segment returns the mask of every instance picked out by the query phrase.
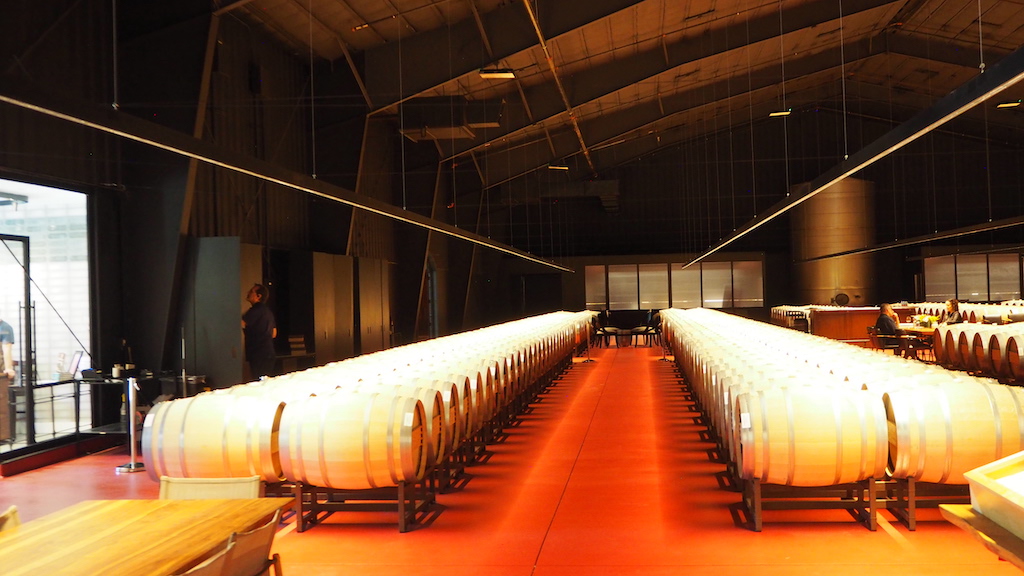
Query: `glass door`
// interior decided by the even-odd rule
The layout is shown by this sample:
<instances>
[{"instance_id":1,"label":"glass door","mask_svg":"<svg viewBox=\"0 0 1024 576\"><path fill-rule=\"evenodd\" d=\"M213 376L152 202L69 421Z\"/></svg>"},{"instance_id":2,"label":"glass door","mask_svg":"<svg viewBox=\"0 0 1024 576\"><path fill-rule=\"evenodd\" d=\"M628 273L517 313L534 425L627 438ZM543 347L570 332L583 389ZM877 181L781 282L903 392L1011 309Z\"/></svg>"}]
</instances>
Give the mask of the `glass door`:
<instances>
[{"instance_id":1,"label":"glass door","mask_svg":"<svg viewBox=\"0 0 1024 576\"><path fill-rule=\"evenodd\" d=\"M30 309L29 256L29 238L21 236L0 235L0 279L0 338L0 447L12 448L35 443L35 427L28 424L34 421L34 394L26 394L34 380L32 356L32 330Z\"/></svg>"}]
</instances>

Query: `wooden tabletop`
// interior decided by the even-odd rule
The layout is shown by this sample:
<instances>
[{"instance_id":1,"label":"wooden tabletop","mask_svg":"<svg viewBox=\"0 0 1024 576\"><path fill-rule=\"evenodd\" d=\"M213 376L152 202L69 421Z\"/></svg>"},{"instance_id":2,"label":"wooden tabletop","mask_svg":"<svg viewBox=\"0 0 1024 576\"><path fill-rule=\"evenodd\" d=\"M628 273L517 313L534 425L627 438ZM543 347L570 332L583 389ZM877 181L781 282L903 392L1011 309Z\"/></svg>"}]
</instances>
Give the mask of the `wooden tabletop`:
<instances>
[{"instance_id":1,"label":"wooden tabletop","mask_svg":"<svg viewBox=\"0 0 1024 576\"><path fill-rule=\"evenodd\" d=\"M939 508L943 517L953 524L969 533L989 550L1018 568L1024 571L1024 541L995 522L974 510L971 505L961 505L941 504Z\"/></svg>"},{"instance_id":2,"label":"wooden tabletop","mask_svg":"<svg viewBox=\"0 0 1024 576\"><path fill-rule=\"evenodd\" d=\"M4 576L39 575L88 575L165 576L190 567L219 550L232 532L249 530L266 522L277 510L292 505L290 497L234 500L103 500L85 501L0 534L0 571Z\"/></svg>"},{"instance_id":3,"label":"wooden tabletop","mask_svg":"<svg viewBox=\"0 0 1024 576\"><path fill-rule=\"evenodd\" d=\"M935 327L928 327L918 326L911 323L902 323L897 327L905 333L918 335L920 336L929 337L933 335L935 331Z\"/></svg>"}]
</instances>

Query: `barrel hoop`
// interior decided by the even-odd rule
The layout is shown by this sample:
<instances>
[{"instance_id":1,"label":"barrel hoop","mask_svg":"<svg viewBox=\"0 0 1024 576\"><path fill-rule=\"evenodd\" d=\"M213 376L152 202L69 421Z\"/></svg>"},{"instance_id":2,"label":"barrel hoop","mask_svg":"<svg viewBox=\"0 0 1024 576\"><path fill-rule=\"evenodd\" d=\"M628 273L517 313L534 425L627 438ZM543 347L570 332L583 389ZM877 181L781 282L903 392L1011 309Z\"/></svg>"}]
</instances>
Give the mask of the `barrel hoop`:
<instances>
[{"instance_id":1,"label":"barrel hoop","mask_svg":"<svg viewBox=\"0 0 1024 576\"><path fill-rule=\"evenodd\" d=\"M948 396L945 392L940 395L939 401L945 425L946 441L946 447L942 475L938 483L944 483L951 473L953 454L952 412ZM921 452L924 453L924 444L923 443Z\"/></svg>"},{"instance_id":2,"label":"barrel hoop","mask_svg":"<svg viewBox=\"0 0 1024 576\"><path fill-rule=\"evenodd\" d=\"M388 412L387 426L387 430L385 434L386 455L388 470L393 481L398 481L399 477L395 464L395 448L394 444L395 426L395 415L398 411L395 405L399 397L392 397ZM402 480L406 479L403 476Z\"/></svg>"},{"instance_id":3,"label":"barrel hoop","mask_svg":"<svg viewBox=\"0 0 1024 576\"><path fill-rule=\"evenodd\" d=\"M194 397L186 401L185 412L181 420L182 422L179 433L179 440L178 444L180 465L183 477L190 477L185 456L185 432L188 413L194 403Z\"/></svg>"},{"instance_id":4,"label":"barrel hoop","mask_svg":"<svg viewBox=\"0 0 1024 576\"><path fill-rule=\"evenodd\" d=\"M997 460L1003 457L1003 433L1002 420L1000 416L1000 412L993 388L985 384L979 383L986 392L986 396L989 402L989 406L992 413L995 430L996 451L993 460Z\"/></svg>"},{"instance_id":5,"label":"barrel hoop","mask_svg":"<svg viewBox=\"0 0 1024 576\"><path fill-rule=\"evenodd\" d=\"M372 488L378 488L377 484L373 475L370 450L370 438L371 430L368 424L371 420L373 406L379 396L374 394L370 396L370 401L366 403L362 420L363 435L362 439L363 449L363 456L364 470L367 481Z\"/></svg>"},{"instance_id":6,"label":"barrel hoop","mask_svg":"<svg viewBox=\"0 0 1024 576\"><path fill-rule=\"evenodd\" d=\"M1021 445L1024 438L1024 411L1022 408L1019 396L1013 388L1008 389L1008 390L1014 403L1015 413L1017 417L1018 427L1018 434L1017 447L1015 450L1020 451L1024 446Z\"/></svg>"},{"instance_id":7,"label":"barrel hoop","mask_svg":"<svg viewBox=\"0 0 1024 576\"><path fill-rule=\"evenodd\" d=\"M769 469L770 457L770 451L763 448L769 444L769 439L768 420L765 416L767 413L766 399L764 391L758 391L757 394L759 399L761 410L762 438L763 447L759 452L763 454L763 464L761 470L754 469L753 477L758 478L764 477L764 472ZM755 451L755 459L758 452L759 451Z\"/></svg>"},{"instance_id":8,"label":"barrel hoop","mask_svg":"<svg viewBox=\"0 0 1024 576\"><path fill-rule=\"evenodd\" d=\"M166 475L167 467L166 460L165 439L166 413L170 410L171 402L166 402L161 408L158 413L159 425L157 428L156 441L153 445L160 448L153 451L158 454L158 460L159 464L158 471L158 475Z\"/></svg>"}]
</instances>

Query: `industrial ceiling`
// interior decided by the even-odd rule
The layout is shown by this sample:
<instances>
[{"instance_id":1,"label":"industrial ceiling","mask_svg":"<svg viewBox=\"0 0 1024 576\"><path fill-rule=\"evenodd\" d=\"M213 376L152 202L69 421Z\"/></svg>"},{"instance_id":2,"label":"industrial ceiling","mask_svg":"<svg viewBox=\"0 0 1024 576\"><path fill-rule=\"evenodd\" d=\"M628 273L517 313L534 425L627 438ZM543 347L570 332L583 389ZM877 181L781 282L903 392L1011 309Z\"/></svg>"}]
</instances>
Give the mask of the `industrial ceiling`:
<instances>
[{"instance_id":1,"label":"industrial ceiling","mask_svg":"<svg viewBox=\"0 0 1024 576\"><path fill-rule=\"evenodd\" d=\"M356 79L369 114L395 118L396 128L411 140L433 142L442 160L475 164L486 189L553 167L567 167L570 178L589 179L662 148L736 126L787 121L773 113L799 114L822 109L843 113L856 101L859 114L873 114L899 124L995 64L1024 44L1024 0L700 0L696 1L650 0L244 0L221 3L221 12L266 29L302 57L348 67ZM982 120L988 135L1010 140L1020 137L1021 110L996 108L992 101L968 113ZM1024 86L1001 93L1000 102L1024 98ZM481 71L506 71L505 78L485 78Z\"/></svg>"}]
</instances>

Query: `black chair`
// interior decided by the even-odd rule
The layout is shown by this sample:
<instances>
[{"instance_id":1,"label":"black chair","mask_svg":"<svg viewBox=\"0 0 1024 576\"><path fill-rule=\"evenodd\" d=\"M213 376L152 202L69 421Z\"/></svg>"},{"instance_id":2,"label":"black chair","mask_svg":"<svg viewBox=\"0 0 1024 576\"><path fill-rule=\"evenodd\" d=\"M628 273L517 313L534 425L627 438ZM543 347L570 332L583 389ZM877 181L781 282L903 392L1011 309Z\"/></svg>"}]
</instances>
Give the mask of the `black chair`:
<instances>
[{"instance_id":1,"label":"black chair","mask_svg":"<svg viewBox=\"0 0 1024 576\"><path fill-rule=\"evenodd\" d=\"M895 356L899 352L901 347L896 336L885 336L879 337L876 326L867 326L867 332L872 348L884 351L888 350L892 350ZM895 341L890 342L890 338Z\"/></svg>"},{"instance_id":2,"label":"black chair","mask_svg":"<svg viewBox=\"0 0 1024 576\"><path fill-rule=\"evenodd\" d=\"M651 346L655 343L660 343L660 315L655 314L653 310L649 310L644 325L636 327L631 330L634 345L637 344L638 339L642 339L645 346Z\"/></svg>"}]
</instances>

